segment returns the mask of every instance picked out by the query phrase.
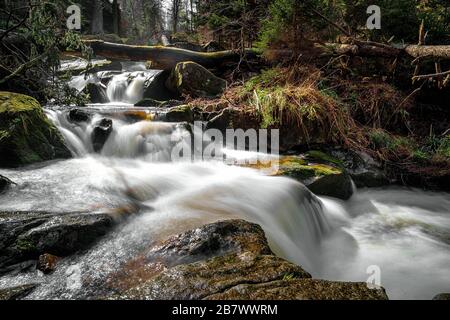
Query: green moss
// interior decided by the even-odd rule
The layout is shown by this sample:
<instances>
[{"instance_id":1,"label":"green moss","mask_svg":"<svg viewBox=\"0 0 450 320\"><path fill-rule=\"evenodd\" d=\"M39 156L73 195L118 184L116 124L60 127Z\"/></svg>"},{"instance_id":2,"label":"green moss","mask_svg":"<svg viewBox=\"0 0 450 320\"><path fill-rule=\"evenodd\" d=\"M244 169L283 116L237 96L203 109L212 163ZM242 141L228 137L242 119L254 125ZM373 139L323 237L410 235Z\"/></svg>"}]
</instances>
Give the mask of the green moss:
<instances>
[{"instance_id":1,"label":"green moss","mask_svg":"<svg viewBox=\"0 0 450 320\"><path fill-rule=\"evenodd\" d=\"M7 92L0 92L0 153L2 156L0 159L0 165L7 167L14 167L52 159L61 157L65 158L70 157L70 153L64 144L61 136L57 129L50 122L46 117L39 103L35 99L25 95Z\"/></svg>"},{"instance_id":2,"label":"green moss","mask_svg":"<svg viewBox=\"0 0 450 320\"><path fill-rule=\"evenodd\" d=\"M25 111L30 111L40 107L39 102L33 98L25 95L8 92L0 92L0 113L7 112L13 112L13 113Z\"/></svg>"},{"instance_id":3,"label":"green moss","mask_svg":"<svg viewBox=\"0 0 450 320\"><path fill-rule=\"evenodd\" d=\"M35 244L31 241L29 239L25 239L19 238L16 242L16 247L21 251L26 252L30 252L35 250L36 248Z\"/></svg>"},{"instance_id":4,"label":"green moss","mask_svg":"<svg viewBox=\"0 0 450 320\"><path fill-rule=\"evenodd\" d=\"M306 180L311 178L325 176L341 174L342 172L341 170L324 164L315 164L311 165L305 160L301 158L295 157L285 157L280 160L279 169L279 175L289 176L301 180Z\"/></svg>"},{"instance_id":5,"label":"green moss","mask_svg":"<svg viewBox=\"0 0 450 320\"><path fill-rule=\"evenodd\" d=\"M331 156L332 155L327 154L324 152L316 150L311 150L306 153L307 158L313 160L334 164L340 167L344 166L343 165L343 162L340 160Z\"/></svg>"}]
</instances>

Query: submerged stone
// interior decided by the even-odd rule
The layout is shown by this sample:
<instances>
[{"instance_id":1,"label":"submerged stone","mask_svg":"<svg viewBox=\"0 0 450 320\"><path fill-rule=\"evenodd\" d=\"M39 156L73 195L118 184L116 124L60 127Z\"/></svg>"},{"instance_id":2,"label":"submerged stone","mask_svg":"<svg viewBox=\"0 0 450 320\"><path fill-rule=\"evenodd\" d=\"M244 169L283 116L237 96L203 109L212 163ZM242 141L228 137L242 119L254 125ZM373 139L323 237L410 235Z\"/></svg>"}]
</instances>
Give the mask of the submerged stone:
<instances>
[{"instance_id":1,"label":"submerged stone","mask_svg":"<svg viewBox=\"0 0 450 320\"><path fill-rule=\"evenodd\" d=\"M20 94L8 92L0 92L0 167L17 167L43 161L59 158L70 158L71 154L65 145L62 137L57 129L46 117L40 105L34 98Z\"/></svg>"}]
</instances>

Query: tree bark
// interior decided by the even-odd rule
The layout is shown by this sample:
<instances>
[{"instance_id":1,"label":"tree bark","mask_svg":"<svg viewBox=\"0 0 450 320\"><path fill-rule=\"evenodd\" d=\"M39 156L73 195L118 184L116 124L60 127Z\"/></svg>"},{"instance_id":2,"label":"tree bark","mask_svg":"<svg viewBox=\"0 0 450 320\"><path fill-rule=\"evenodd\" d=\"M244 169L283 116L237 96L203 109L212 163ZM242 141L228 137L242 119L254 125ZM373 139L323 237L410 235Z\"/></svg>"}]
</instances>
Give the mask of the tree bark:
<instances>
[{"instance_id":1,"label":"tree bark","mask_svg":"<svg viewBox=\"0 0 450 320\"><path fill-rule=\"evenodd\" d=\"M102 34L104 33L103 26L103 1L101 0L94 0L93 11L91 30L92 34Z\"/></svg>"},{"instance_id":2,"label":"tree bark","mask_svg":"<svg viewBox=\"0 0 450 320\"><path fill-rule=\"evenodd\" d=\"M325 47L335 53L340 54L345 54L359 56L368 56L391 57L395 57L403 53L405 53L413 58L426 57L430 57L442 59L450 59L450 45L423 46L421 45L408 45L402 49L380 44L359 42L358 44L340 44L334 43L326 44Z\"/></svg>"},{"instance_id":3,"label":"tree bark","mask_svg":"<svg viewBox=\"0 0 450 320\"><path fill-rule=\"evenodd\" d=\"M169 70L176 66L178 62L193 61L207 68L220 67L225 63L234 62L238 62L242 59L257 59L258 55L254 49L246 49L242 57L239 52L231 51L207 52L196 52L177 48L157 46L136 46L119 44L106 42L99 40L85 40L84 43L92 48L95 55L104 57L109 59L113 59L129 61L152 61L157 69Z\"/></svg>"},{"instance_id":4,"label":"tree bark","mask_svg":"<svg viewBox=\"0 0 450 320\"><path fill-rule=\"evenodd\" d=\"M120 11L119 7L118 0L113 0L112 6L113 20L113 32L118 35L120 36Z\"/></svg>"}]
</instances>

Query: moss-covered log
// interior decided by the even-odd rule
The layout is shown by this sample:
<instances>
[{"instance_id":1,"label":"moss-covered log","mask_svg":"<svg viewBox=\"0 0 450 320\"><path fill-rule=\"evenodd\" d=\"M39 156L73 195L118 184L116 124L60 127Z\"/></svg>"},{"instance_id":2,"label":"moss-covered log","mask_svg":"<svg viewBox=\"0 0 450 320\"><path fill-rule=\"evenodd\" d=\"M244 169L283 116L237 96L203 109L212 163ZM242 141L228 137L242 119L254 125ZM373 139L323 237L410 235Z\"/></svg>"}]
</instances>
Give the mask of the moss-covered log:
<instances>
[{"instance_id":1,"label":"moss-covered log","mask_svg":"<svg viewBox=\"0 0 450 320\"><path fill-rule=\"evenodd\" d=\"M192 61L197 63L205 67L210 68L219 67L226 63L234 62L238 62L242 59L256 59L258 55L256 51L252 49L246 49L242 55L237 51L201 52L191 51L177 48L160 46L137 46L112 43L99 40L85 40L84 42L91 47L95 55L104 57L109 59L113 59L131 61L152 61L153 67L158 69L169 70L175 67L179 62Z\"/></svg>"}]
</instances>

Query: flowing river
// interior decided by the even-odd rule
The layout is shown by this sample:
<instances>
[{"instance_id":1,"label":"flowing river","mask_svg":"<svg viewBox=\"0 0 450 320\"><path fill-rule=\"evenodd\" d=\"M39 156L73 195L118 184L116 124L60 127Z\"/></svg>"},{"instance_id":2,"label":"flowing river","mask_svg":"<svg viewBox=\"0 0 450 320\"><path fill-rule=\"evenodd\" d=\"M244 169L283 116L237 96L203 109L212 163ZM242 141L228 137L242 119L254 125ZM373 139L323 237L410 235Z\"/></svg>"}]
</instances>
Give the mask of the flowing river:
<instances>
[{"instance_id":1,"label":"flowing river","mask_svg":"<svg viewBox=\"0 0 450 320\"><path fill-rule=\"evenodd\" d=\"M119 116L113 118L113 131L100 154L95 154L89 138L95 124L106 112L119 114L132 107L123 104L141 93L141 78L137 77L132 89L123 87L123 75L118 75L114 90L109 88L108 96L124 99L113 104L92 106L96 111L90 122L74 124L67 120L67 111L45 110L48 116L62 133L75 158L69 160L49 162L15 170L2 169L0 172L18 184L0 196L0 211L20 211L33 210L57 212L85 210L103 212L126 205L131 201L128 194L131 189L141 209L140 214L130 219L85 253L66 258L52 275L43 276L38 272L0 278L0 287L38 281L44 283L27 298L57 299L88 298L98 293L98 284L123 264L154 241L218 220L241 218L260 224L266 233L272 248L278 255L302 266L316 278L349 281L366 281L374 270L380 270L380 280L391 299L430 299L436 294L450 291L450 194L402 188L368 189L358 190L350 200L343 201L315 196L301 184L289 178L270 177L255 169L229 165L216 161L175 161L170 156L175 143L188 143L190 134L184 125L152 121L131 121ZM66 280L75 269L91 279L92 286L68 290ZM240 156L250 158L256 155L243 152Z\"/></svg>"}]
</instances>

